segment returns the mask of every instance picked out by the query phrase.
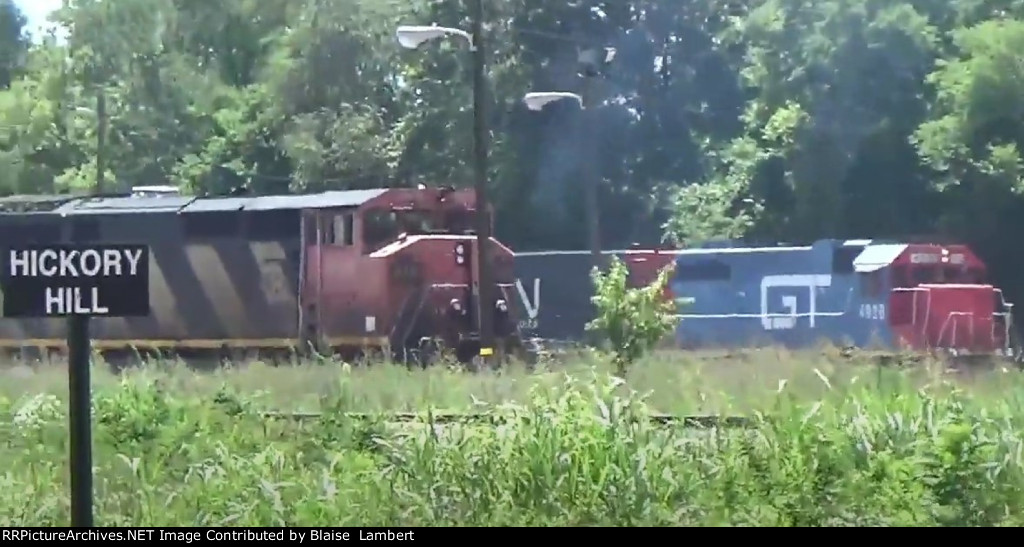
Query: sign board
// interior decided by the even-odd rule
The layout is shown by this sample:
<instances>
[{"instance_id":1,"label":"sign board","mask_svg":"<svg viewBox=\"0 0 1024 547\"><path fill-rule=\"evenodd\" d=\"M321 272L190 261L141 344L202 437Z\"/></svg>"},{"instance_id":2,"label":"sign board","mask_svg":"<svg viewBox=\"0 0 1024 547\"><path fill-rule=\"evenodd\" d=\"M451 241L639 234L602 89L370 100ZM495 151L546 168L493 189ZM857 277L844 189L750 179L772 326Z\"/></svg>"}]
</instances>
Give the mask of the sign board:
<instances>
[{"instance_id":1,"label":"sign board","mask_svg":"<svg viewBox=\"0 0 1024 547\"><path fill-rule=\"evenodd\" d=\"M6 318L90 316L130 317L150 315L149 288L149 248L145 245L109 244L80 244L76 245L36 245L14 246L4 249L0 282L3 293L2 312Z\"/></svg>"}]
</instances>

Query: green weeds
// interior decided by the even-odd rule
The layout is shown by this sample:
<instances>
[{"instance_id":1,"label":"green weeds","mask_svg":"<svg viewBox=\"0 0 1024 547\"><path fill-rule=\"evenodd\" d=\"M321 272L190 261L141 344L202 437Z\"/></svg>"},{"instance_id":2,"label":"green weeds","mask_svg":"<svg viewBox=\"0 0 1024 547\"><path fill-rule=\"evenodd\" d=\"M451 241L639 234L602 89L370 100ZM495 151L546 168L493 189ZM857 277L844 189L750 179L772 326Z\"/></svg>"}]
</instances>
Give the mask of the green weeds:
<instances>
[{"instance_id":1,"label":"green weeds","mask_svg":"<svg viewBox=\"0 0 1024 547\"><path fill-rule=\"evenodd\" d=\"M902 371L815 357L766 352L705 359L665 353L635 364L627 382L612 376L600 361L564 365L531 375L523 371L471 374L443 370L414 371L385 365L365 368L323 364L277 369L258 365L213 373L197 373L166 366L115 377L97 371L94 405L95 515L99 525L329 525L605 525L814 526L925 525L1017 526L1024 524L1024 411L1019 400L1019 373L995 370L969 379L926 368ZM60 370L27 369L8 373L0 397L0 526L68 524L66 410ZM748 414L757 422L750 430L697 430L655 425L644 418L653 413L727 412ZM500 416L495 425L429 424L431 411L486 410ZM424 423L390 423L384 418L359 422L345 416L346 411L423 410ZM325 416L316 422L264 418L262 409L320 410ZM33 388L17 393L17 377Z\"/></svg>"}]
</instances>

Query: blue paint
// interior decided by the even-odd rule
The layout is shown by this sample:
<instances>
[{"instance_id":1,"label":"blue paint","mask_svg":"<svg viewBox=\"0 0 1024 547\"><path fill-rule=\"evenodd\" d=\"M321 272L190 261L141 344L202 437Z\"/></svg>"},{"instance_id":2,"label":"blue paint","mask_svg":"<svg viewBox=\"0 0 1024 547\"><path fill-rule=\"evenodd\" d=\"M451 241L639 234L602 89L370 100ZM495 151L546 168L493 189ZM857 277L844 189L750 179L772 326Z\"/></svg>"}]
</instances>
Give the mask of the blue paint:
<instances>
[{"instance_id":1,"label":"blue paint","mask_svg":"<svg viewBox=\"0 0 1024 547\"><path fill-rule=\"evenodd\" d=\"M687 249L679 252L670 286L676 298L692 299L691 303L680 308L681 320L676 331L677 344L689 348L730 347L773 344L794 348L811 346L822 342L863 347L892 347L893 337L886 320L890 285L887 270L879 268L869 272L854 272L853 262L867 249L864 258L893 260L892 246L866 241L821 240L809 246L789 247L726 247Z\"/></svg>"}]
</instances>

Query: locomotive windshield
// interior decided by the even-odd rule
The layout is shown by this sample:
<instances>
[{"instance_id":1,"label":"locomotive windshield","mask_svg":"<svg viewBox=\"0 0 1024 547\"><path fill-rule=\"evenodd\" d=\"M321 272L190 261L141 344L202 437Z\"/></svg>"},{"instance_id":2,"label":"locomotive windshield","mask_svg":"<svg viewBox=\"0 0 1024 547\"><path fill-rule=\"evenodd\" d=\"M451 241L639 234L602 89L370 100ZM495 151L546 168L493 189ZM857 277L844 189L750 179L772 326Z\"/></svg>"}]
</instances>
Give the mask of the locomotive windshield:
<instances>
[{"instance_id":1,"label":"locomotive windshield","mask_svg":"<svg viewBox=\"0 0 1024 547\"><path fill-rule=\"evenodd\" d=\"M893 285L902 288L912 287L920 284L937 283L976 284L985 282L984 272L978 268L969 268L962 265L915 265L910 267L902 266L893 268Z\"/></svg>"},{"instance_id":2,"label":"locomotive windshield","mask_svg":"<svg viewBox=\"0 0 1024 547\"><path fill-rule=\"evenodd\" d=\"M450 211L442 217L432 210L401 209L387 210L377 209L364 212L363 223L364 243L369 251L377 249L396 239L402 232L409 235L435 233L459 233L468 227L469 221L468 213L456 211Z\"/></svg>"}]
</instances>

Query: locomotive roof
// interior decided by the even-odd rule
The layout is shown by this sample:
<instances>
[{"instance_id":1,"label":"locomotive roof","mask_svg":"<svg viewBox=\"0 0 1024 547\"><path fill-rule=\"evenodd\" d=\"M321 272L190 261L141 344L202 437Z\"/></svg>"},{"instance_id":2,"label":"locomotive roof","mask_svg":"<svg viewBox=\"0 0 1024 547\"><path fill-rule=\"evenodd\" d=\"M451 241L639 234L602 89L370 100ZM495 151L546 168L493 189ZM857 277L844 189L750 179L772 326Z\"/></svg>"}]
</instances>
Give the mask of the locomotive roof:
<instances>
[{"instance_id":1,"label":"locomotive roof","mask_svg":"<svg viewBox=\"0 0 1024 547\"><path fill-rule=\"evenodd\" d=\"M340 191L330 191L313 194L240 197L205 197L179 196L131 197L127 196L105 197L83 197L75 198L52 211L63 216L92 214L121 213L175 212L182 213L204 212L259 211L316 208L355 207L383 194L388 189L375 189Z\"/></svg>"},{"instance_id":2,"label":"locomotive roof","mask_svg":"<svg viewBox=\"0 0 1024 547\"><path fill-rule=\"evenodd\" d=\"M158 197L85 197L68 202L57 208L53 212L60 215L76 215L118 213L169 212L177 211L194 199L190 197L174 196L160 196Z\"/></svg>"}]
</instances>

